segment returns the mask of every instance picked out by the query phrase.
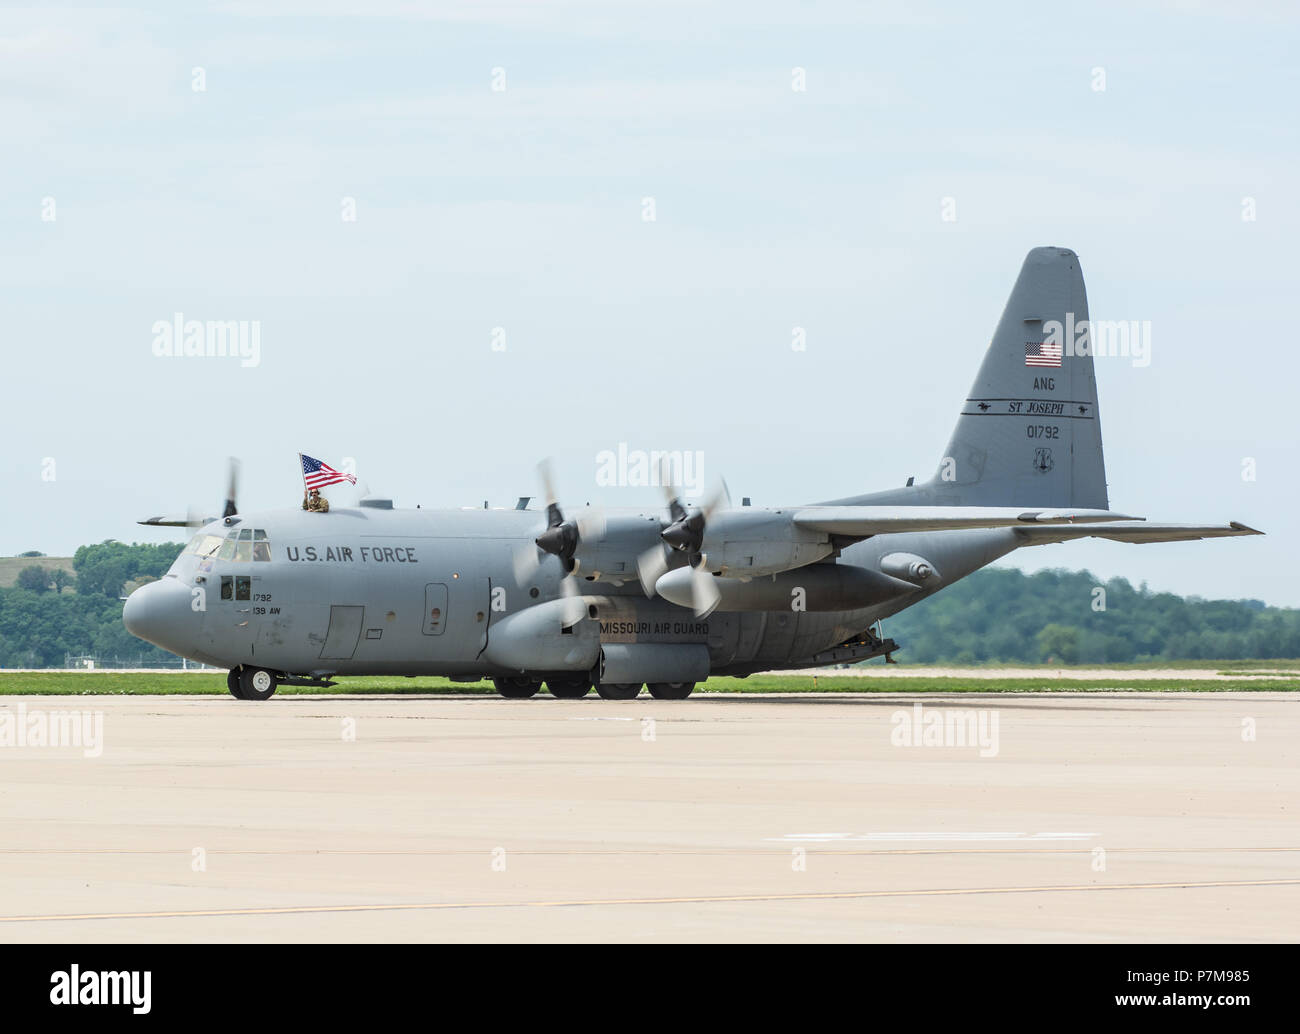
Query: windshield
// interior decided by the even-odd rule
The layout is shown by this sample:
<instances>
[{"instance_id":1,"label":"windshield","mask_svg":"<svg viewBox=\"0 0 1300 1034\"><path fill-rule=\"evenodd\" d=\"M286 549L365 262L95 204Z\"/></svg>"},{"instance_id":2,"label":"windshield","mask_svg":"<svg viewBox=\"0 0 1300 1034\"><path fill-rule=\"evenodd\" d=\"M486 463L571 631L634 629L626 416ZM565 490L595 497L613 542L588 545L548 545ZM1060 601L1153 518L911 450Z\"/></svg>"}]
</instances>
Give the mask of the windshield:
<instances>
[{"instance_id":1,"label":"windshield","mask_svg":"<svg viewBox=\"0 0 1300 1034\"><path fill-rule=\"evenodd\" d=\"M193 554L203 558L210 558L217 552L223 541L221 536L208 533L200 532L193 537L183 551L182 555Z\"/></svg>"},{"instance_id":2,"label":"windshield","mask_svg":"<svg viewBox=\"0 0 1300 1034\"><path fill-rule=\"evenodd\" d=\"M215 557L220 560L238 563L251 562L269 562L271 558L271 545L266 531L262 529L243 528L233 530L224 538L217 536L196 536L185 552L198 552L201 557Z\"/></svg>"}]
</instances>

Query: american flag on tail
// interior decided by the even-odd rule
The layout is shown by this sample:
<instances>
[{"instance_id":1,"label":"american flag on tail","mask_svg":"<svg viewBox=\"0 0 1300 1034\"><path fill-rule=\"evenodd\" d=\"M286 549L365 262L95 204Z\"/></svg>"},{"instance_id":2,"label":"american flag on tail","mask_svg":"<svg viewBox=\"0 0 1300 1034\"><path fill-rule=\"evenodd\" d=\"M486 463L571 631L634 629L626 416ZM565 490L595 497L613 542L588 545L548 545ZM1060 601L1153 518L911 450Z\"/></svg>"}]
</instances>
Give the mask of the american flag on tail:
<instances>
[{"instance_id":1,"label":"american flag on tail","mask_svg":"<svg viewBox=\"0 0 1300 1034\"><path fill-rule=\"evenodd\" d=\"M1025 342L1025 365L1040 367L1062 367L1063 348L1060 343L1041 342Z\"/></svg>"},{"instance_id":2,"label":"american flag on tail","mask_svg":"<svg viewBox=\"0 0 1300 1034\"><path fill-rule=\"evenodd\" d=\"M307 489L318 489L333 484L341 483L345 481L355 485L357 479L355 475L337 471L321 461L312 457L299 453L304 481Z\"/></svg>"}]
</instances>

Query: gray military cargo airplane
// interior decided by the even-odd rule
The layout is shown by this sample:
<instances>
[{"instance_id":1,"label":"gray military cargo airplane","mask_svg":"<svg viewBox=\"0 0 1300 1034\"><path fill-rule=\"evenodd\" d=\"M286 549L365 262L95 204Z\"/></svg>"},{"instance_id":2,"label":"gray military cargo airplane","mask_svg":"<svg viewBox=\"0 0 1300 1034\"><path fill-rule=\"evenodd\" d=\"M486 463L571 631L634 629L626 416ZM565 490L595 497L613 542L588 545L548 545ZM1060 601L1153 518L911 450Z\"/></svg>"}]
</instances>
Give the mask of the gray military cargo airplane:
<instances>
[{"instance_id":1,"label":"gray military cargo airplane","mask_svg":"<svg viewBox=\"0 0 1300 1034\"><path fill-rule=\"evenodd\" d=\"M1092 354L1052 329L1088 321L1087 301L1078 257L1068 249L1042 246L1028 254L937 471L925 483L810 505L732 508L720 497L688 507L670 490L664 511L578 512L566 518L546 477L547 510L401 510L379 497L320 513L295 509L241 514L232 484L223 516L202 521L156 517L141 524L198 526L198 531L163 579L138 588L125 603L124 623L132 634L182 656L229 669L229 692L238 699L266 700L280 684L328 685L335 675L439 675L466 682L490 677L503 697L531 697L545 684L554 697L579 698L594 688L605 699L635 698L644 684L656 698L681 699L709 677L858 661L898 650L877 623L1020 547L1092 537L1140 544L1260 533L1243 525L1158 524L1109 511Z\"/></svg>"}]
</instances>

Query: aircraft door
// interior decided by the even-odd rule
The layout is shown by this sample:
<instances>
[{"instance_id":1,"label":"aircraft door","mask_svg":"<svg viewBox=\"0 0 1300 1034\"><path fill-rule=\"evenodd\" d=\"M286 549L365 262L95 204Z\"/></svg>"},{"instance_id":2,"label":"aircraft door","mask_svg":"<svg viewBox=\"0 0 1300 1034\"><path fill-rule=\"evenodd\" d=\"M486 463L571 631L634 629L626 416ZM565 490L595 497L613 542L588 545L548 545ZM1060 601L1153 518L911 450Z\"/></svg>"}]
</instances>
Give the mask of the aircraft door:
<instances>
[{"instance_id":1,"label":"aircraft door","mask_svg":"<svg viewBox=\"0 0 1300 1034\"><path fill-rule=\"evenodd\" d=\"M325 641L320 654L321 659L342 660L351 659L356 650L364 620L365 606L334 605L330 606L330 620Z\"/></svg>"},{"instance_id":2,"label":"aircraft door","mask_svg":"<svg viewBox=\"0 0 1300 1034\"><path fill-rule=\"evenodd\" d=\"M463 661L475 660L486 645L489 619L490 584L488 579L457 571L447 582L425 584L425 602L422 630L429 654L436 658Z\"/></svg>"}]
</instances>

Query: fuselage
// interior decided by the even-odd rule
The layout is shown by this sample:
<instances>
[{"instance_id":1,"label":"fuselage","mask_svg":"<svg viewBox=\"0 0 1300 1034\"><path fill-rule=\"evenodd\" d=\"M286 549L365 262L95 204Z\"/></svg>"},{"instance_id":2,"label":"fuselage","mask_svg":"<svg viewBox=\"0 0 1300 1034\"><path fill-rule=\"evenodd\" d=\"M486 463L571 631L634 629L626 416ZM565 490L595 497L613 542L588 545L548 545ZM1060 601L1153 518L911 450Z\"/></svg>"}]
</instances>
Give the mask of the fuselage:
<instances>
[{"instance_id":1,"label":"fuselage","mask_svg":"<svg viewBox=\"0 0 1300 1034\"><path fill-rule=\"evenodd\" d=\"M710 674L736 674L819 663L819 655L864 633L871 625L1010 551L1018 544L1009 530L881 535L846 547L834 562L876 570L882 557L905 550L927 557L941 574L939 580L862 609L805 611L796 604L776 610L716 611L704 618L659 597L647 598L630 563L618 571L576 572L589 619L568 630L546 617L561 600L563 569L557 558L547 557L521 580L516 563L518 552L531 548L544 517L529 510L405 510L364 506L321 513L287 510L252 513L212 522L197 533L161 581L141 587L128 601L124 617L130 631L184 657L223 667L254 665L286 673L319 677L334 674L440 675L469 678L586 670L604 644L706 645ZM642 521L646 543L657 541L660 519L654 512L621 511L610 520L635 530Z\"/></svg>"}]
</instances>

